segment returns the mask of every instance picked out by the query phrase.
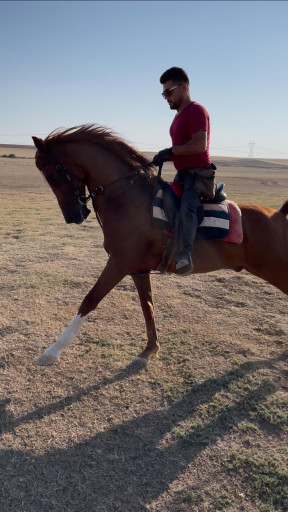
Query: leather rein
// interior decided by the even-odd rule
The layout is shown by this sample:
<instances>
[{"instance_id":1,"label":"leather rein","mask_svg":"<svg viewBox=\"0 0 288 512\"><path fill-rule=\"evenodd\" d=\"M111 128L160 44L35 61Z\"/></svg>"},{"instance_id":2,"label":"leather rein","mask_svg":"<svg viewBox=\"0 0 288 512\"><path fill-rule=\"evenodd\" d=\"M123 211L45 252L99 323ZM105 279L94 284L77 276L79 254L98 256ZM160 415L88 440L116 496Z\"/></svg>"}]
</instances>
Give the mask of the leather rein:
<instances>
[{"instance_id":1,"label":"leather rein","mask_svg":"<svg viewBox=\"0 0 288 512\"><path fill-rule=\"evenodd\" d=\"M135 179L139 177L140 171L138 170L125 176L120 177L105 185L97 185L93 191L87 195L80 195L79 188L74 187L74 185L72 181L72 177L75 177L78 181L82 182L85 186L87 186L84 180L81 179L73 173L68 169L60 164L57 164L56 169L59 172L64 175L69 182L72 189L77 198L78 202L82 205L86 205L91 199L93 200L96 196L104 194L108 188L118 182L125 179L129 179L129 184L134 184ZM109 198L107 197L105 201L101 203L101 205L97 208L97 212L101 208L104 203Z\"/></svg>"}]
</instances>

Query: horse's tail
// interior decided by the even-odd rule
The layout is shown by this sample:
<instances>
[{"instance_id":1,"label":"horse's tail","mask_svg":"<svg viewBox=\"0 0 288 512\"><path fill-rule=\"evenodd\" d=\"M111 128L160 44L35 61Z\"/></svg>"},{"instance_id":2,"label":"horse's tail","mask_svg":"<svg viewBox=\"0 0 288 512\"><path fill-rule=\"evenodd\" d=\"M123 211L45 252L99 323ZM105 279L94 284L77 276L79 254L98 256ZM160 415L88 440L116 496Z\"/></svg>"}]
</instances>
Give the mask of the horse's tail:
<instances>
[{"instance_id":1,"label":"horse's tail","mask_svg":"<svg viewBox=\"0 0 288 512\"><path fill-rule=\"evenodd\" d=\"M288 198L283 204L280 210L279 211L285 215L287 215L288 213Z\"/></svg>"}]
</instances>

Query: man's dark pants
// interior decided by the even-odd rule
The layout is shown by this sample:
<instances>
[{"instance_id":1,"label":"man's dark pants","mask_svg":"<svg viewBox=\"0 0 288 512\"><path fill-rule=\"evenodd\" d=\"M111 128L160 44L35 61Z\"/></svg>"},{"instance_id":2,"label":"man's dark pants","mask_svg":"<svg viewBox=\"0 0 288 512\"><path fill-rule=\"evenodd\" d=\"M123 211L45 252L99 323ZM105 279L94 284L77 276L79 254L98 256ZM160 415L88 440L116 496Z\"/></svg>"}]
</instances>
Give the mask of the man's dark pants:
<instances>
[{"instance_id":1,"label":"man's dark pants","mask_svg":"<svg viewBox=\"0 0 288 512\"><path fill-rule=\"evenodd\" d=\"M202 197L210 198L214 196L215 190L215 182L214 178L215 174L213 167L207 166L206 168L200 169L184 169L179 171L173 181L180 183L183 187L183 194L181 199L180 214L180 223L182 243L180 249L188 249L191 254L198 226L197 208L198 208L201 198Z\"/></svg>"}]
</instances>

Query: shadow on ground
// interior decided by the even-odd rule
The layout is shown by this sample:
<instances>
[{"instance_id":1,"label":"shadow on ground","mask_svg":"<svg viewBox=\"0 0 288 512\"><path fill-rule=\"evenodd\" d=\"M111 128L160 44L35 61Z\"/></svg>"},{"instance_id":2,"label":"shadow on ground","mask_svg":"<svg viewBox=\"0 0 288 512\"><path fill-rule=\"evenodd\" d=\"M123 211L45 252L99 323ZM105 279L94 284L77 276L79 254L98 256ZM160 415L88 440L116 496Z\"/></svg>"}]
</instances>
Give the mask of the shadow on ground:
<instances>
[{"instance_id":1,"label":"shadow on ground","mask_svg":"<svg viewBox=\"0 0 288 512\"><path fill-rule=\"evenodd\" d=\"M23 451L11 450L0 450L1 487L0 492L3 511L36 512L68 511L81 512L144 512L150 503L164 493L172 483L207 445L213 445L239 423L249 416L250 410L276 390L271 382L264 381L256 388L239 401L223 411L211 422L193 431L194 441L190 433L186 440L175 440L161 449L157 446L163 437L181 422L193 418L193 414L199 405L210 402L214 395L234 382L244 378L248 374L260 368L273 368L278 361L288 358L286 352L276 359L248 362L216 379L210 379L200 384L194 385L186 395L166 408L152 412L115 426L65 450L54 450L43 456L34 456ZM43 408L39 408L20 418L9 417L6 413L6 403L2 401L2 416L2 431L13 431L19 424L28 423L51 414L79 401L91 392L123 379L140 369L132 365L125 371L111 378Z\"/></svg>"}]
</instances>

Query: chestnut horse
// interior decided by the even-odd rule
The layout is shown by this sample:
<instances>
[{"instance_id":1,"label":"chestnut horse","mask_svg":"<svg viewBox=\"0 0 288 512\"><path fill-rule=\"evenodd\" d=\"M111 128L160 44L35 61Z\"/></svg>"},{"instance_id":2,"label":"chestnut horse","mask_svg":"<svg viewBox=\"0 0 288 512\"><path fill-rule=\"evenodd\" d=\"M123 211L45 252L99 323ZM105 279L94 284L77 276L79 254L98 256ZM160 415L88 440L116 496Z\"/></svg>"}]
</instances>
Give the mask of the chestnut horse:
<instances>
[{"instance_id":1,"label":"chestnut horse","mask_svg":"<svg viewBox=\"0 0 288 512\"><path fill-rule=\"evenodd\" d=\"M127 275L131 275L138 292L145 320L148 340L146 347L136 358L145 364L152 355L156 355L159 349L155 325L150 276L150 271L158 267L162 259L165 236L152 222L152 202L156 177L149 162L140 153L111 131L101 126L84 125L65 130L55 130L44 140L32 137L36 148L36 165L43 174L55 195L67 223L82 223L90 212L85 204L90 198L104 234L104 247L109 256L107 263L99 278L82 302L74 319L57 341L44 351L37 361L39 365L48 366L59 360L61 354L72 342L89 313L94 310L102 299ZM196 241L193 253L194 273L203 273L224 269L245 270L269 282L288 295L288 199L279 211L267 207L252 205L241 205L244 241L240 244L218 241ZM175 261L171 262L168 272L175 272ZM89 195L85 197L85 187L89 190Z\"/></svg>"}]
</instances>

